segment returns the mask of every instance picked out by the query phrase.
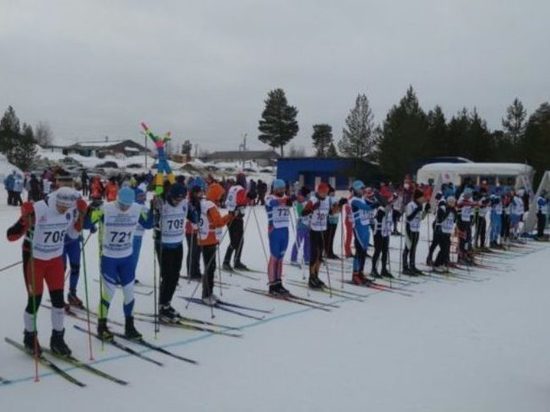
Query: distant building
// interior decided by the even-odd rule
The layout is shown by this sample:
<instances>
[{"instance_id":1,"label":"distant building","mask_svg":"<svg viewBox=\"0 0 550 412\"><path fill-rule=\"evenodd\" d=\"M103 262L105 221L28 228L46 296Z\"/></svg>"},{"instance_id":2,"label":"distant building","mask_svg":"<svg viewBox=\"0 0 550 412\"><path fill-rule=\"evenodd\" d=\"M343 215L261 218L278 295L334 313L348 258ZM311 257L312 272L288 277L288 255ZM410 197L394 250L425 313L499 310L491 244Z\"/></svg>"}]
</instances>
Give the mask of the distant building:
<instances>
[{"instance_id":1,"label":"distant building","mask_svg":"<svg viewBox=\"0 0 550 412\"><path fill-rule=\"evenodd\" d=\"M100 142L78 143L68 146L63 147L63 154L67 155L76 154L87 157L95 156L101 158L107 155L123 155L127 157L142 155L150 152L147 148L132 140L128 139L127 140L111 142Z\"/></svg>"},{"instance_id":2,"label":"distant building","mask_svg":"<svg viewBox=\"0 0 550 412\"><path fill-rule=\"evenodd\" d=\"M362 179L367 185L384 180L383 176L378 166L360 159L348 158L329 158L307 157L302 157L298 158L282 158L277 161L277 178L282 179L291 184L298 182L301 186L304 185L312 189L318 185L321 181L327 182L338 190L348 190L354 179Z\"/></svg>"},{"instance_id":3,"label":"distant building","mask_svg":"<svg viewBox=\"0 0 550 412\"><path fill-rule=\"evenodd\" d=\"M266 150L262 151L217 151L206 155L201 158L202 161L207 162L238 162L253 161L262 167L275 165L276 161L280 158L279 154L272 150Z\"/></svg>"}]
</instances>

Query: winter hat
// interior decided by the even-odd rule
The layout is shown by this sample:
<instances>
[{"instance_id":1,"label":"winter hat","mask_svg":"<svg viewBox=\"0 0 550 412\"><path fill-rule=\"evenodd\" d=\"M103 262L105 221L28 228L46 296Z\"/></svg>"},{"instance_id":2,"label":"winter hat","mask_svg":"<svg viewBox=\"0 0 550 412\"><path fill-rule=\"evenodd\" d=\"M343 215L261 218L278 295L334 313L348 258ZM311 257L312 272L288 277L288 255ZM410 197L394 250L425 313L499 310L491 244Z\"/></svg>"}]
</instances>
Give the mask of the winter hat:
<instances>
[{"instance_id":1,"label":"winter hat","mask_svg":"<svg viewBox=\"0 0 550 412\"><path fill-rule=\"evenodd\" d=\"M320 182L317 188L317 192L320 194L328 194L329 190L329 185L325 182Z\"/></svg>"},{"instance_id":2,"label":"winter hat","mask_svg":"<svg viewBox=\"0 0 550 412\"><path fill-rule=\"evenodd\" d=\"M76 201L79 196L77 192L73 189L68 187L62 187L54 192L55 196L56 205L67 208L71 208L74 207Z\"/></svg>"},{"instance_id":3,"label":"winter hat","mask_svg":"<svg viewBox=\"0 0 550 412\"><path fill-rule=\"evenodd\" d=\"M195 192L200 191L204 191L206 188L206 183L202 177L198 176L199 177L194 178L192 182L190 184L191 190Z\"/></svg>"},{"instance_id":4,"label":"winter hat","mask_svg":"<svg viewBox=\"0 0 550 412\"><path fill-rule=\"evenodd\" d=\"M472 196L473 192L471 188L465 188L463 193L464 197L468 197L468 198Z\"/></svg>"},{"instance_id":5,"label":"winter hat","mask_svg":"<svg viewBox=\"0 0 550 412\"><path fill-rule=\"evenodd\" d=\"M275 180L274 180L272 185L274 190L286 189L286 183L281 179L277 179Z\"/></svg>"},{"instance_id":6,"label":"winter hat","mask_svg":"<svg viewBox=\"0 0 550 412\"><path fill-rule=\"evenodd\" d=\"M169 197L172 199L184 198L185 197L187 193L187 189L183 184L179 183L172 184L169 190Z\"/></svg>"},{"instance_id":7,"label":"winter hat","mask_svg":"<svg viewBox=\"0 0 550 412\"><path fill-rule=\"evenodd\" d=\"M206 195L207 200L209 200L215 202L219 201L224 194L225 192L224 188L219 184L218 183L214 183L209 186L207 190Z\"/></svg>"},{"instance_id":8,"label":"winter hat","mask_svg":"<svg viewBox=\"0 0 550 412\"><path fill-rule=\"evenodd\" d=\"M425 195L424 194L420 189L416 189L413 196L414 200L416 200L421 198Z\"/></svg>"},{"instance_id":9,"label":"winter hat","mask_svg":"<svg viewBox=\"0 0 550 412\"><path fill-rule=\"evenodd\" d=\"M435 199L438 200L439 200L443 197L443 193L440 191L438 191L435 196Z\"/></svg>"},{"instance_id":10,"label":"winter hat","mask_svg":"<svg viewBox=\"0 0 550 412\"><path fill-rule=\"evenodd\" d=\"M146 193L138 187L139 188L134 189L136 202L140 204L144 204L146 197Z\"/></svg>"},{"instance_id":11,"label":"winter hat","mask_svg":"<svg viewBox=\"0 0 550 412\"><path fill-rule=\"evenodd\" d=\"M128 187L122 187L118 193L118 203L124 206L130 206L134 203L135 199L135 195L134 190L133 190Z\"/></svg>"},{"instance_id":12,"label":"winter hat","mask_svg":"<svg viewBox=\"0 0 550 412\"><path fill-rule=\"evenodd\" d=\"M352 187L353 191L360 193L364 188L365 190L365 184L360 180L356 180L352 183Z\"/></svg>"},{"instance_id":13,"label":"winter hat","mask_svg":"<svg viewBox=\"0 0 550 412\"><path fill-rule=\"evenodd\" d=\"M244 188L248 187L247 186L246 178L244 174L242 173L238 173L236 177L236 183Z\"/></svg>"}]
</instances>

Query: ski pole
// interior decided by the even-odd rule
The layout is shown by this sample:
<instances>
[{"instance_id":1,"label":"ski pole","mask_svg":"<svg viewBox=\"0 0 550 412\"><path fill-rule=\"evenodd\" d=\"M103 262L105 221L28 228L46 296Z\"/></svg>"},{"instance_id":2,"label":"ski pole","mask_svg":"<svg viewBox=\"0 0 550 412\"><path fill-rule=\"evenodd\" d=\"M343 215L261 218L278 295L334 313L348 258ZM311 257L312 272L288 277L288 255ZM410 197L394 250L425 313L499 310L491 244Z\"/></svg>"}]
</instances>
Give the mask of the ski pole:
<instances>
[{"instance_id":1,"label":"ski pole","mask_svg":"<svg viewBox=\"0 0 550 412\"><path fill-rule=\"evenodd\" d=\"M2 272L13 267L17 266L22 263L23 263L23 261L19 261L14 263L13 263L2 268L0 268L0 272Z\"/></svg>"},{"instance_id":2,"label":"ski pole","mask_svg":"<svg viewBox=\"0 0 550 412\"><path fill-rule=\"evenodd\" d=\"M327 263L324 259L323 261L327 274L327 279L329 290L329 295L331 299L333 297L331 283L329 268ZM325 244L324 240L324 232L321 232L321 236L323 244L323 245Z\"/></svg>"},{"instance_id":3,"label":"ski pole","mask_svg":"<svg viewBox=\"0 0 550 412\"><path fill-rule=\"evenodd\" d=\"M403 237L405 236L404 231L404 223L405 217L403 213L401 216L401 234L400 238L399 257L399 279L401 279L401 277L403 269Z\"/></svg>"},{"instance_id":4,"label":"ski pole","mask_svg":"<svg viewBox=\"0 0 550 412\"><path fill-rule=\"evenodd\" d=\"M264 256L266 260L267 265L269 261L267 254L265 246L263 237L260 229L259 222L259 221L256 214L255 209L253 209L254 216L256 223L257 228L261 243Z\"/></svg>"},{"instance_id":5,"label":"ski pole","mask_svg":"<svg viewBox=\"0 0 550 412\"><path fill-rule=\"evenodd\" d=\"M36 291L35 266L33 250L34 236L34 231L32 236L31 234L30 245L30 263L32 296L33 312L33 328L35 333L34 336L34 347L35 377L35 382L40 382L38 371L38 357L39 359L38 350L38 341L37 318L37 306ZM32 226L32 216L29 215L28 220L28 224L29 230Z\"/></svg>"},{"instance_id":6,"label":"ski pole","mask_svg":"<svg viewBox=\"0 0 550 412\"><path fill-rule=\"evenodd\" d=\"M340 212L341 217L340 220L341 225L340 226L340 230L341 234L340 238L341 242L341 288L344 289L344 257L345 259L344 252L344 217L343 208Z\"/></svg>"},{"instance_id":7,"label":"ski pole","mask_svg":"<svg viewBox=\"0 0 550 412\"><path fill-rule=\"evenodd\" d=\"M218 258L218 274L220 283L219 286L220 296L223 296L222 280L221 261L221 254L218 246L217 245L216 250Z\"/></svg>"},{"instance_id":8,"label":"ski pole","mask_svg":"<svg viewBox=\"0 0 550 412\"><path fill-rule=\"evenodd\" d=\"M90 315L89 295L88 288L87 271L85 249L85 243L84 238L80 234L79 239L81 243L81 251L82 257L85 292L86 307L88 334L88 338L90 361L94 361L92 346L92 337ZM81 225L82 228L82 222Z\"/></svg>"}]
</instances>

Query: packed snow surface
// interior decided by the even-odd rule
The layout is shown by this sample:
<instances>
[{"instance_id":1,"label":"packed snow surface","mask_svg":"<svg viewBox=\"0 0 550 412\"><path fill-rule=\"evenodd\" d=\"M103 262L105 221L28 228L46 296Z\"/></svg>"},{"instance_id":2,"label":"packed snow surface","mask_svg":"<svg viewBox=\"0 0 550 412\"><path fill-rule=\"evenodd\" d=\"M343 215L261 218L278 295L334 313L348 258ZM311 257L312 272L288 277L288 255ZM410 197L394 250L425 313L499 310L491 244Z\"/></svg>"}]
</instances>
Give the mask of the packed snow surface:
<instances>
[{"instance_id":1,"label":"packed snow surface","mask_svg":"<svg viewBox=\"0 0 550 412\"><path fill-rule=\"evenodd\" d=\"M88 385L82 390L40 366L40 382L35 384L33 360L2 341L0 345L0 376L13 381L12 385L0 385L0 411L56 411L68 407L82 412L107 410L130 411L140 410L245 411L441 411L487 412L548 411L550 406L550 330L548 326L550 278L548 274L550 251L547 244L529 243L510 252L487 257L483 263L494 268L463 270L460 277L425 276L388 293L345 284L344 289L367 296L360 302L311 291L310 298L340 306L326 312L245 292L242 287L266 288L266 275L253 273L259 280L221 274L230 287L223 290L223 300L273 310L264 320L247 319L215 309L213 321L208 308L191 303L187 310L182 296L190 296L196 284L182 279L173 304L182 314L242 328L243 338L233 338L164 327L155 341L152 324L137 321L137 326L147 339L181 355L195 359L201 364L193 366L151 351L143 352L165 364L159 367L96 341L92 341L96 367L131 382L127 387L120 386L58 361L54 362ZM1 335L21 341L23 326L22 315L26 298L20 266L0 272ZM243 260L247 265L260 270L267 266L261 241L266 242L266 217L262 207L256 207L247 225ZM96 234L86 245L87 274L91 305L96 308L98 299L98 252ZM89 357L87 336L73 329L73 323L86 327L84 322L66 317L66 339L76 357L85 360ZM141 282L153 283L153 254L151 233L146 233L138 273ZM20 242L9 244L5 239L1 243L2 267L20 260ZM0 226L4 232L17 218L19 210L5 205L5 197L0 197ZM38 315L41 344L47 346L50 333L50 314L43 308ZM136 295L136 311L153 312L153 296ZM340 265L330 264L330 277L335 291L342 287ZM391 261L393 272L397 272L400 237L392 237ZM122 296L118 290L110 314L113 319L122 320ZM285 265L286 278L302 280L302 270ZM424 261L427 247L426 229L421 237L418 262ZM306 289L287 284L294 294L307 296ZM85 297L83 277L78 288L80 296ZM351 278L347 260L344 265L346 279ZM321 276L326 282L327 274L324 269ZM141 352L141 347L128 344Z\"/></svg>"}]
</instances>

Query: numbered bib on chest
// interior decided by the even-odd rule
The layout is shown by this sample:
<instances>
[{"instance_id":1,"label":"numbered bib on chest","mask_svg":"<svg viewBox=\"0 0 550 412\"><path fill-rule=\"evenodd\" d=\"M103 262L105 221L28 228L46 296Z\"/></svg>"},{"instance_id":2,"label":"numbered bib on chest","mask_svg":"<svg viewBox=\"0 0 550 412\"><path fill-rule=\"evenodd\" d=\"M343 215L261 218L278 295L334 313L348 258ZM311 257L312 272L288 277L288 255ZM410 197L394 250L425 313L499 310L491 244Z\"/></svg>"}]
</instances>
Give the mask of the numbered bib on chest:
<instances>
[{"instance_id":1,"label":"numbered bib on chest","mask_svg":"<svg viewBox=\"0 0 550 412\"><path fill-rule=\"evenodd\" d=\"M231 187L228 192L226 202L226 206L229 211L233 211L236 209L237 205L237 196L239 191L245 189L241 187L243 186L236 185Z\"/></svg>"},{"instance_id":2,"label":"numbered bib on chest","mask_svg":"<svg viewBox=\"0 0 550 412\"><path fill-rule=\"evenodd\" d=\"M187 208L188 206L186 201L182 201L178 206L172 206L167 203L163 205L161 225L162 231L161 235L162 237L162 243L180 243L183 241L185 226L185 221L187 214Z\"/></svg>"},{"instance_id":3,"label":"numbered bib on chest","mask_svg":"<svg viewBox=\"0 0 550 412\"><path fill-rule=\"evenodd\" d=\"M461 212L461 217L462 221L466 222L471 220L470 219L472 214L472 207L470 206L463 206Z\"/></svg>"},{"instance_id":4,"label":"numbered bib on chest","mask_svg":"<svg viewBox=\"0 0 550 412\"><path fill-rule=\"evenodd\" d=\"M316 202L320 203L319 207L315 210L313 212L311 216L311 229L315 231L323 231L327 230L327 222L329 211L329 200L325 199L323 200L315 199L311 201L313 201L315 206Z\"/></svg>"},{"instance_id":5,"label":"numbered bib on chest","mask_svg":"<svg viewBox=\"0 0 550 412\"><path fill-rule=\"evenodd\" d=\"M126 211L122 211L116 207L115 203L113 202L104 206L104 225L103 248L103 255L108 257L119 258L130 256L133 250L133 238L140 216L142 206L135 203Z\"/></svg>"},{"instance_id":6,"label":"numbered bib on chest","mask_svg":"<svg viewBox=\"0 0 550 412\"><path fill-rule=\"evenodd\" d=\"M449 214L443 221L441 225L441 229L443 233L449 234L453 232L452 231L454 227L454 215L453 213L449 213Z\"/></svg>"},{"instance_id":7,"label":"numbered bib on chest","mask_svg":"<svg viewBox=\"0 0 550 412\"><path fill-rule=\"evenodd\" d=\"M386 212L386 214L383 219L382 222L381 232L383 237L388 237L391 233L393 224L392 215L392 211L390 210Z\"/></svg>"},{"instance_id":8,"label":"numbered bib on chest","mask_svg":"<svg viewBox=\"0 0 550 412\"><path fill-rule=\"evenodd\" d=\"M48 206L43 200L34 204L35 216L35 224L33 236L33 256L38 259L45 260L49 260L61 256L63 251L65 235L69 225L73 223L72 210L60 215L55 208Z\"/></svg>"}]
</instances>

